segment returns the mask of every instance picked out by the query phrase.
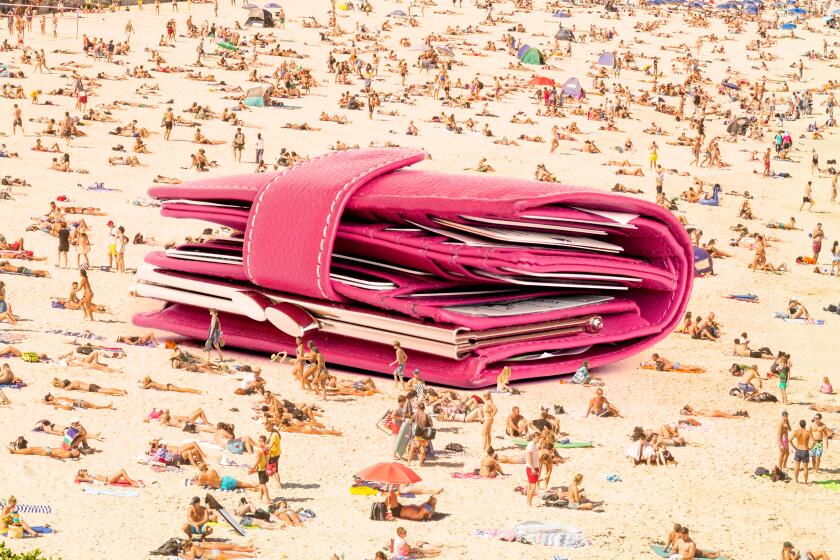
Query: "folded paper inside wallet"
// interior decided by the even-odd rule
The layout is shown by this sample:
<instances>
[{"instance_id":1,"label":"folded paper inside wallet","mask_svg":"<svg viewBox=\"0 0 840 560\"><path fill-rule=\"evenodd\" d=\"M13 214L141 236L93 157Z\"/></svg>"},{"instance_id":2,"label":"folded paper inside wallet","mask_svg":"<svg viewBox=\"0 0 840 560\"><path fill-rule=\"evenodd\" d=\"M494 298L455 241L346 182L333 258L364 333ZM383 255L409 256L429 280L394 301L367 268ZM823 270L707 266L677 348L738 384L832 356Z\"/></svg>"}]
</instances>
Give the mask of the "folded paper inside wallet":
<instances>
[{"instance_id":1,"label":"folded paper inside wallet","mask_svg":"<svg viewBox=\"0 0 840 560\"><path fill-rule=\"evenodd\" d=\"M513 366L513 380L572 372L584 358L594 366L630 356L667 335L683 313L693 278L693 256L688 236L677 220L661 207L614 193L517 179L456 175L404 168L423 159L423 153L408 149L376 149L335 152L279 173L256 174L153 187L149 192L161 200L163 215L210 221L236 230L229 237L205 239L148 255L137 276L136 294L169 303L164 310L136 316L137 323L203 338L193 325L179 326L175 317L206 324L194 311L213 306L224 313L226 342L261 351L295 351L294 336L314 337L329 362L388 374L393 342L399 340L417 366L424 363L424 378L454 386L473 387L490 384L503 366ZM232 339L225 324L231 322L242 331ZM355 354L389 355L378 361ZM248 340L249 327L262 333ZM290 215L288 207L308 209Z\"/></svg>"}]
</instances>

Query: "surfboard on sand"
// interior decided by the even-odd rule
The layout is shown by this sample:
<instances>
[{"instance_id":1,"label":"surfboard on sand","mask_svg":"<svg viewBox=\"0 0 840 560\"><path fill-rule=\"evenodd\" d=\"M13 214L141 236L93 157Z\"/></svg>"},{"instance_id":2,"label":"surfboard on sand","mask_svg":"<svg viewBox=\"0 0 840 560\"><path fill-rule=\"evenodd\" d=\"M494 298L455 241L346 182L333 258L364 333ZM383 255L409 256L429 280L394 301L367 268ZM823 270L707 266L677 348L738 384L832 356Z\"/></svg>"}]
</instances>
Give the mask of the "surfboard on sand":
<instances>
[{"instance_id":1,"label":"surfboard on sand","mask_svg":"<svg viewBox=\"0 0 840 560\"><path fill-rule=\"evenodd\" d=\"M242 536L246 536L246 531L236 519L228 512L224 508L220 508L222 509L217 510L220 516L237 532Z\"/></svg>"},{"instance_id":2,"label":"surfboard on sand","mask_svg":"<svg viewBox=\"0 0 840 560\"><path fill-rule=\"evenodd\" d=\"M408 446L413 438L415 429L413 422L406 420L402 424L398 433L394 453L399 456L403 456L406 452Z\"/></svg>"}]
</instances>

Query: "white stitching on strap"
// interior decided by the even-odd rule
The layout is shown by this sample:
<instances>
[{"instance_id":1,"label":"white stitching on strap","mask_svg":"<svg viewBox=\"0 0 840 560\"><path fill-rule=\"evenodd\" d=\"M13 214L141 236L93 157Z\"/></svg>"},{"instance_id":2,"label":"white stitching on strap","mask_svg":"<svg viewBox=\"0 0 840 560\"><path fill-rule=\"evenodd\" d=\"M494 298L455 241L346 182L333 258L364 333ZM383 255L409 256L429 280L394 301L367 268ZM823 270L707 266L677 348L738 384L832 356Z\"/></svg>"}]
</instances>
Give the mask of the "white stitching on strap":
<instances>
[{"instance_id":1,"label":"white stitching on strap","mask_svg":"<svg viewBox=\"0 0 840 560\"><path fill-rule=\"evenodd\" d=\"M344 152L334 152L321 155L288 169L274 177L261 191L256 201L253 214L250 219L247 228L248 233L245 250L245 267L248 278L252 282L256 283L251 272L250 259L251 254L250 247L253 236L253 227L260 209L261 203L263 198L268 191L278 180L294 171L304 167L310 163L343 153Z\"/></svg>"},{"instance_id":2,"label":"white stitching on strap","mask_svg":"<svg viewBox=\"0 0 840 560\"><path fill-rule=\"evenodd\" d=\"M404 159L414 157L419 153L419 152L403 153L398 157L378 164L360 173L348 181L337 193L331 205L322 233L322 238L320 244L316 267L316 277L319 291L326 298L328 297L321 284L320 269L328 230L336 208L336 205L344 193L348 189L355 183L362 178L382 168Z\"/></svg>"}]
</instances>

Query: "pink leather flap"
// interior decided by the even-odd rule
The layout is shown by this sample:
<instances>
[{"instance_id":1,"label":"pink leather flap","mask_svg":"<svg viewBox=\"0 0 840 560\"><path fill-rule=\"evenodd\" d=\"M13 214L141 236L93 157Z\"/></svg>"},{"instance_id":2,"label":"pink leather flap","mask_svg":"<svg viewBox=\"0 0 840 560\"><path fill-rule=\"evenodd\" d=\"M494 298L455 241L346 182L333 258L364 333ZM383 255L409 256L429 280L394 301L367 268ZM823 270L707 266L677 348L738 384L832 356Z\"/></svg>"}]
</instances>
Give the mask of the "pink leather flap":
<instances>
[{"instance_id":1,"label":"pink leather flap","mask_svg":"<svg viewBox=\"0 0 840 560\"><path fill-rule=\"evenodd\" d=\"M355 191L374 178L422 160L426 155L421 151L410 149L375 149L363 151L353 150L334 152L305 162L273 177L261 187L252 207L246 232L243 256L246 274L253 283L264 287L311 297L335 300L340 298L334 291L328 278L335 235L346 203ZM257 181L266 179L257 175L242 180Z\"/></svg>"}]
</instances>

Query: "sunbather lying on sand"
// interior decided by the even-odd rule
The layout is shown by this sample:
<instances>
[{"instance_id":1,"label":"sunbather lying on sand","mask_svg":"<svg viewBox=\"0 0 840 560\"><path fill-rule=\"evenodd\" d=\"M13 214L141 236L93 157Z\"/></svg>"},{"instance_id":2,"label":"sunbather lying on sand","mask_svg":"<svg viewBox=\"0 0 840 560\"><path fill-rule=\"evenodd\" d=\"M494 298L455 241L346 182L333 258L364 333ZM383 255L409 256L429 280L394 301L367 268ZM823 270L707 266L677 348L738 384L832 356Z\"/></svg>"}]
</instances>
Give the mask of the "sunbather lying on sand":
<instances>
[{"instance_id":1,"label":"sunbather lying on sand","mask_svg":"<svg viewBox=\"0 0 840 560\"><path fill-rule=\"evenodd\" d=\"M103 482L109 484L114 484L127 485L135 487L144 487L143 483L130 477L123 468L114 474L110 475L98 475L88 473L87 469L80 469L77 473L76 478L79 482L88 483Z\"/></svg>"}]
</instances>

